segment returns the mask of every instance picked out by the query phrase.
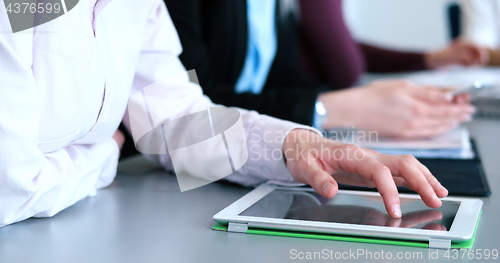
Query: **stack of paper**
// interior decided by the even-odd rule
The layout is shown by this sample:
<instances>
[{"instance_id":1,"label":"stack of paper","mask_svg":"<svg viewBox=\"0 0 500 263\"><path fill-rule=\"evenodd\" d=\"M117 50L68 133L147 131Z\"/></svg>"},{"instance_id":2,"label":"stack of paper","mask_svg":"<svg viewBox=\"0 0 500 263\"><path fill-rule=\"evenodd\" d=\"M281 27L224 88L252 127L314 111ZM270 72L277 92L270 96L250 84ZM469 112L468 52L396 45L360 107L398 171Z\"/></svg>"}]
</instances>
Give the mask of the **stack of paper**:
<instances>
[{"instance_id":1,"label":"stack of paper","mask_svg":"<svg viewBox=\"0 0 500 263\"><path fill-rule=\"evenodd\" d=\"M470 159L474 158L474 153L471 144L467 128L458 128L447 133L434 138L424 139L401 139L379 138L376 136L371 136L367 137L365 132L355 132L357 131L348 132L348 136L343 136L343 140L339 140L340 137L335 138L331 135L332 139L347 143L353 143L359 146L376 150L385 154L412 155L418 158L432 158L455 159Z\"/></svg>"},{"instance_id":2,"label":"stack of paper","mask_svg":"<svg viewBox=\"0 0 500 263\"><path fill-rule=\"evenodd\" d=\"M474 158L474 153L470 142L468 130L465 128L458 128L440 136L428 139L414 139L410 140L406 139L379 139L379 143L373 143L361 144L360 146L373 149L386 154L396 154L401 155L408 154L420 158L436 158L459 159L470 159Z\"/></svg>"},{"instance_id":3,"label":"stack of paper","mask_svg":"<svg viewBox=\"0 0 500 263\"><path fill-rule=\"evenodd\" d=\"M381 74L364 74L360 81L360 84L367 84L375 80L390 79L407 79L419 85L428 85L440 87L448 87L463 88L469 86L477 81L480 81L485 84L497 85L500 84L500 67L492 67L488 68L480 67L471 67L452 66L441 69L406 73Z\"/></svg>"}]
</instances>

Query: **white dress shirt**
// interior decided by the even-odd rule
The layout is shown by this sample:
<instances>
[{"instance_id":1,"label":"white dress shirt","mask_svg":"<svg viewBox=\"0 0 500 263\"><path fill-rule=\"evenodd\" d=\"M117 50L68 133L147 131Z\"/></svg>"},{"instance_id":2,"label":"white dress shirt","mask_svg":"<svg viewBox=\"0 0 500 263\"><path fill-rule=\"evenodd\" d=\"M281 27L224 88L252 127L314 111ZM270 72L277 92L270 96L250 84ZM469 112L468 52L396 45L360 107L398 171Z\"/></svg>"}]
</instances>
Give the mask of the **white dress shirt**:
<instances>
[{"instance_id":1,"label":"white dress shirt","mask_svg":"<svg viewBox=\"0 0 500 263\"><path fill-rule=\"evenodd\" d=\"M463 28L464 28L463 36L467 39L477 44L488 48L495 49L500 48L500 0L464 0L462 3L463 20L464 24Z\"/></svg>"},{"instance_id":2,"label":"white dress shirt","mask_svg":"<svg viewBox=\"0 0 500 263\"><path fill-rule=\"evenodd\" d=\"M162 0L99 0L96 5L94 0L81 2L66 14L33 30L27 30L12 34L4 3L0 5L0 90L0 227L31 217L49 217L112 183L116 172L119 150L112 137L124 115L129 97L149 85L167 76L185 71L178 57L182 50L178 36ZM294 180L288 172L282 159L268 157L272 151L281 151L283 140L277 134L286 135L292 128L303 127L293 123L279 120L250 111L240 110L246 132L249 151L247 164L226 179L248 185L255 185L267 181L293 184ZM193 109L213 105L207 97L203 96L201 88L186 81L182 83L165 84L166 94L163 100L165 106L162 117L167 120L182 116ZM152 156L167 166L170 162L167 155ZM90 17L88 7L94 5L94 14ZM255 140L254 135L261 136L261 140Z\"/></svg>"}]
</instances>

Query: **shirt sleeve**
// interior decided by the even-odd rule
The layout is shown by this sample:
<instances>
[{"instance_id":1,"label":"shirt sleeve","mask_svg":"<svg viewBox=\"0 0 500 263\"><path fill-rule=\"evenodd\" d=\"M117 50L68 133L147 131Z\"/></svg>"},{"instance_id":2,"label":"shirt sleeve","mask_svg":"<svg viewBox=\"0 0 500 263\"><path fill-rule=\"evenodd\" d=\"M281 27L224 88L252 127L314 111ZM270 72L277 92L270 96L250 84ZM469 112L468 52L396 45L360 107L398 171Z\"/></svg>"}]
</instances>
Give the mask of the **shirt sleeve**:
<instances>
[{"instance_id":1,"label":"shirt sleeve","mask_svg":"<svg viewBox=\"0 0 500 263\"><path fill-rule=\"evenodd\" d=\"M304 65L310 72L334 88L344 88L354 85L365 71L379 73L422 70L426 68L423 53L409 52L404 52L377 47L365 44L358 44L351 34L344 20L341 0L321 1L300 0L301 16L301 33L303 45Z\"/></svg>"},{"instance_id":2,"label":"shirt sleeve","mask_svg":"<svg viewBox=\"0 0 500 263\"><path fill-rule=\"evenodd\" d=\"M463 37L477 44L493 49L500 48L500 27L499 23L500 19L499 15L500 3L495 0L464 0L462 3L462 11L464 24L463 28Z\"/></svg>"},{"instance_id":3,"label":"shirt sleeve","mask_svg":"<svg viewBox=\"0 0 500 263\"><path fill-rule=\"evenodd\" d=\"M163 2L161 2L151 13L148 23L145 41L139 59L131 95L135 94L152 84L163 86L158 90L163 91L155 97L155 102L149 105L149 111L154 113L155 123L162 123L215 106L208 97L204 96L201 87L190 82L185 69L179 59L182 48L174 26ZM264 182L275 182L285 184L297 184L291 176L287 169L283 159L282 148L284 139L290 130L297 128L313 129L312 128L285 121L243 109L238 109L242 118L248 149L248 159L245 165L225 179L248 186L257 185ZM157 155L146 155L150 159L160 162L168 171L173 168L169 153ZM183 78L175 78L175 81L159 81L175 74L187 76ZM124 119L125 126L134 133L129 120L129 111ZM179 131L185 127L178 127Z\"/></svg>"},{"instance_id":4,"label":"shirt sleeve","mask_svg":"<svg viewBox=\"0 0 500 263\"><path fill-rule=\"evenodd\" d=\"M301 17L300 24L301 38L303 46L302 53L311 67L303 62L308 71L313 71L312 74L320 78L334 88L344 88L355 84L363 73L365 69L365 62L362 53L347 27L345 23L342 11L342 0L315 1L305 0L299 0Z\"/></svg>"},{"instance_id":5,"label":"shirt sleeve","mask_svg":"<svg viewBox=\"0 0 500 263\"><path fill-rule=\"evenodd\" d=\"M33 57L32 51L33 41L33 36L29 30L15 34L5 33L11 31L10 24L6 15L1 15L0 20L0 49L0 71L3 75L0 79L0 146L0 227L32 217L43 217L52 216L78 201L94 193L96 189L108 185L115 176L119 151L116 143L111 138L101 143L82 145L70 144L61 149L48 153L43 153L38 147L38 139L40 127L39 118L38 94L39 90L31 68ZM0 13L5 14L4 6L0 4Z\"/></svg>"},{"instance_id":6,"label":"shirt sleeve","mask_svg":"<svg viewBox=\"0 0 500 263\"><path fill-rule=\"evenodd\" d=\"M426 69L424 54L416 52L405 52L387 49L367 44L359 44L366 62L366 71L374 73L401 72L406 71L417 71Z\"/></svg>"}]
</instances>

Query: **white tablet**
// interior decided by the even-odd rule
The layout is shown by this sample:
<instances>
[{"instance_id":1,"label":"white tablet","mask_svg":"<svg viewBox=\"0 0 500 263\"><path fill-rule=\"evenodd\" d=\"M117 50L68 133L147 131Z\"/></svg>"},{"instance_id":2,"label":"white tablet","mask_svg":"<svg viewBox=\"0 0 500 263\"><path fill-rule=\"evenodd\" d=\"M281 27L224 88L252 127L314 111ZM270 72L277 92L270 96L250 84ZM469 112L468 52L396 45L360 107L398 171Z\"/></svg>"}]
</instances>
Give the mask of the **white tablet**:
<instances>
[{"instance_id":1,"label":"white tablet","mask_svg":"<svg viewBox=\"0 0 500 263\"><path fill-rule=\"evenodd\" d=\"M271 185L261 185L226 208L215 215L213 219L218 222L229 225L228 231L239 232L246 232L248 227L322 233L376 237L381 238L428 241L430 247L443 248L449 248L451 242L470 240L473 236L483 203L480 199L457 198L446 197L442 199L442 206L436 210L426 206L418 195L400 194L402 219L394 219L389 216L385 209L381 196L376 192L350 191L340 190L334 198L328 199L318 195L312 188L282 187Z\"/></svg>"}]
</instances>

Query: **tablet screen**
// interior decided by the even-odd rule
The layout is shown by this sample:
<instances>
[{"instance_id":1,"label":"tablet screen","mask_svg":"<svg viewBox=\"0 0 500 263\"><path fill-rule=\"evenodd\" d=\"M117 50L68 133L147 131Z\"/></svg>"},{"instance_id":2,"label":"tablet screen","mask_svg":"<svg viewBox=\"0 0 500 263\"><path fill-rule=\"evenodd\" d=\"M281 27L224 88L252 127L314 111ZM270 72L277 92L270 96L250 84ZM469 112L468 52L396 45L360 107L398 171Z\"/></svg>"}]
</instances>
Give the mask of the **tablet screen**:
<instances>
[{"instance_id":1,"label":"tablet screen","mask_svg":"<svg viewBox=\"0 0 500 263\"><path fill-rule=\"evenodd\" d=\"M441 207L437 209L433 209L428 207L420 200L401 198L401 209L403 215L401 219L394 219L387 214L381 196L367 196L338 193L334 198L330 199L325 198L314 192L308 191L278 190L273 191L244 211L239 214L242 216L248 216L313 221L368 225L408 228L437 230L444 231L449 231L461 202L448 201L444 201Z\"/></svg>"}]
</instances>

